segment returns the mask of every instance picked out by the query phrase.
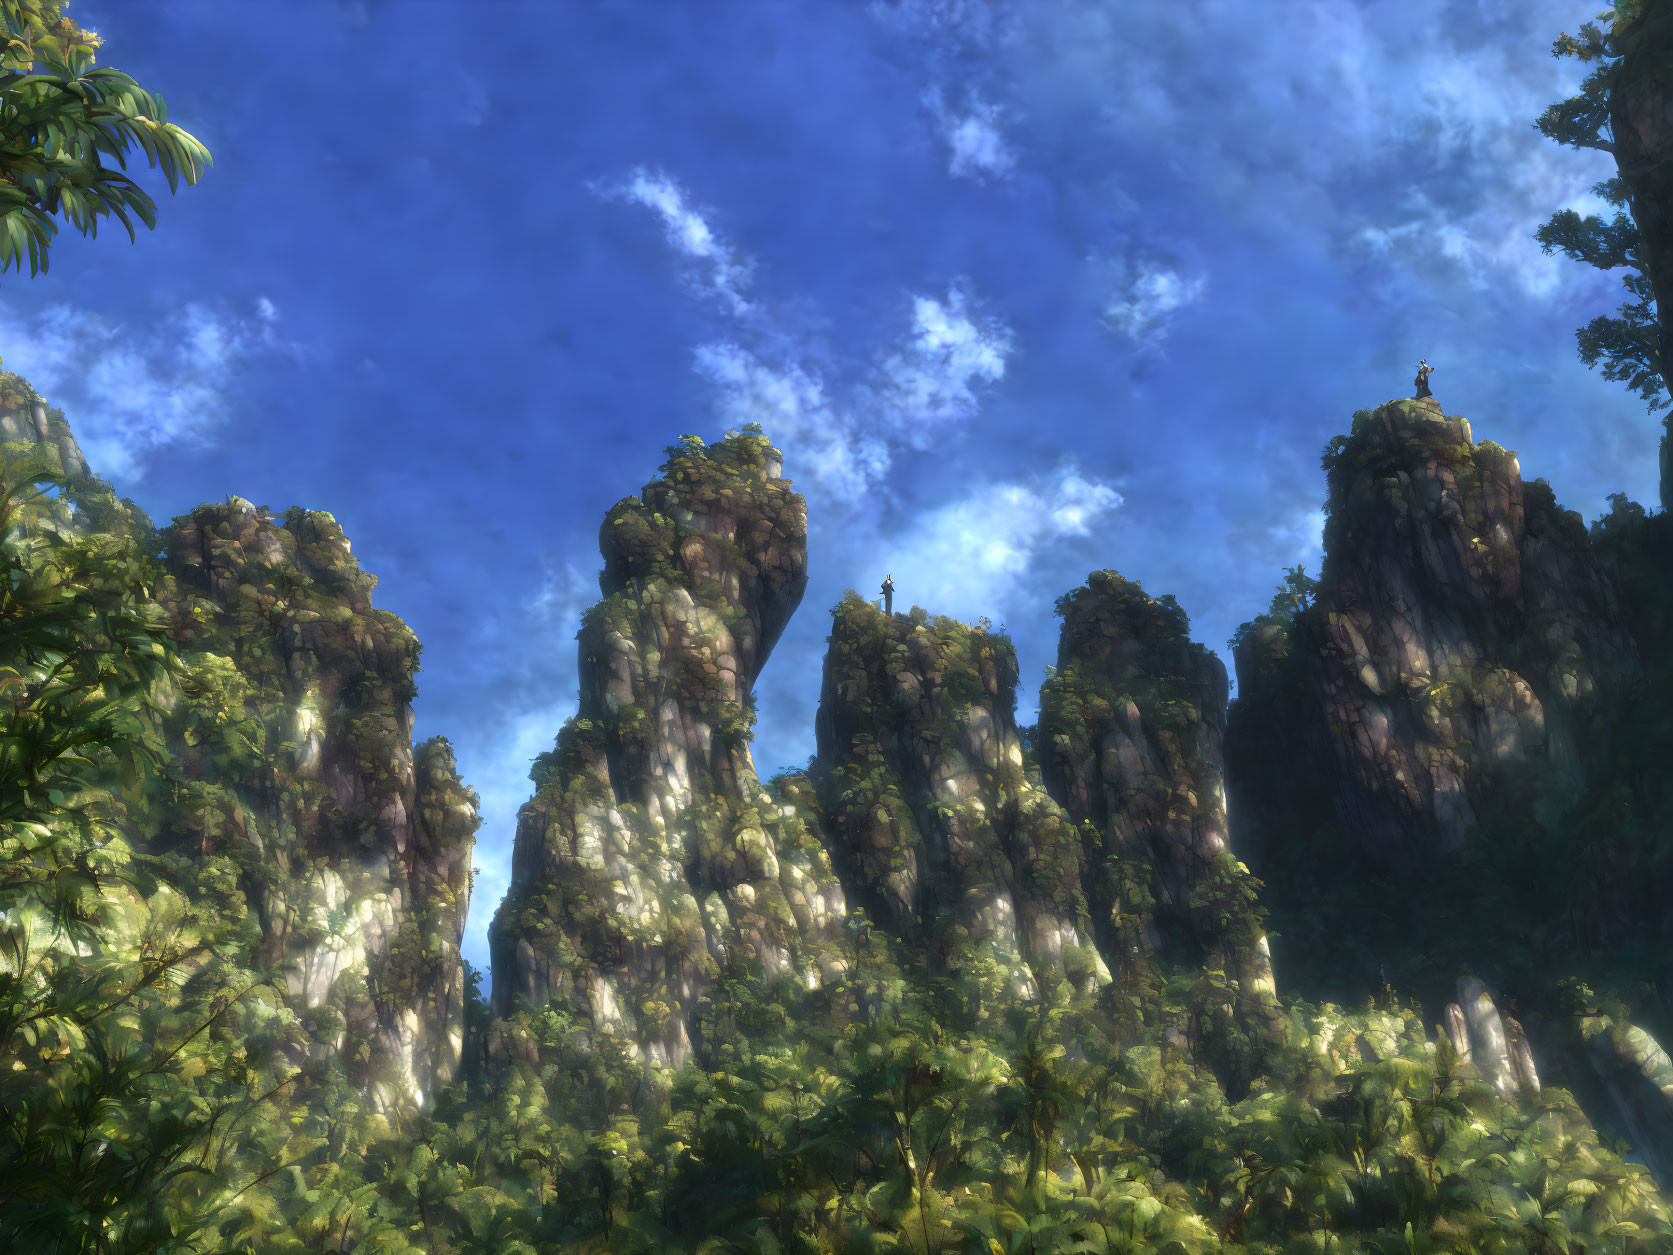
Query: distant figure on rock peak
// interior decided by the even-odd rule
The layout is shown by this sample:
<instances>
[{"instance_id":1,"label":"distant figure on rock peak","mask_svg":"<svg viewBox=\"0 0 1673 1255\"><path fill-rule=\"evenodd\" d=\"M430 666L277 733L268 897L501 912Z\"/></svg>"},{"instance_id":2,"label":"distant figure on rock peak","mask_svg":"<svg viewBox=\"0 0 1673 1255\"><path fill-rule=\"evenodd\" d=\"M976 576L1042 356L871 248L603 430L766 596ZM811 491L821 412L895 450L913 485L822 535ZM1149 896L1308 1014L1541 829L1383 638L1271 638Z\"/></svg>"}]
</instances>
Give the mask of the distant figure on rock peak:
<instances>
[{"instance_id":1,"label":"distant figure on rock peak","mask_svg":"<svg viewBox=\"0 0 1673 1255\"><path fill-rule=\"evenodd\" d=\"M894 585L891 575L886 575L881 587L884 601L884 610L886 615L892 615L892 600Z\"/></svg>"},{"instance_id":2,"label":"distant figure on rock peak","mask_svg":"<svg viewBox=\"0 0 1673 1255\"><path fill-rule=\"evenodd\" d=\"M1420 358L1420 368L1415 379L1416 393L1416 399L1432 398L1432 393L1428 384L1428 377L1434 368L1427 366L1426 360Z\"/></svg>"}]
</instances>

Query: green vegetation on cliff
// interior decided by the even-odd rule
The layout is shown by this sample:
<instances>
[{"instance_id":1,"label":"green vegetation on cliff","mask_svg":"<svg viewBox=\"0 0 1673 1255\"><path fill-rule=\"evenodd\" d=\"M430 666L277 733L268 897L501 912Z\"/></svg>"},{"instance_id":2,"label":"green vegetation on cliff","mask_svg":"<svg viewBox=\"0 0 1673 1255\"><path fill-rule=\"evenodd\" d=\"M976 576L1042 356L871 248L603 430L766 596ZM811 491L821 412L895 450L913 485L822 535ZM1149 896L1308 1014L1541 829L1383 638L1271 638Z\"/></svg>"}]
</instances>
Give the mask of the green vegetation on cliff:
<instances>
[{"instance_id":1,"label":"green vegetation on cliff","mask_svg":"<svg viewBox=\"0 0 1673 1255\"><path fill-rule=\"evenodd\" d=\"M12 722L21 811L4 819L7 956L0 988L2 1237L18 1251L1006 1251L1651 1250L1673 1242L1666 1206L1647 1177L1600 1140L1565 1089L1504 1088L1490 1057L1463 1058L1431 1015L1383 996L1354 1010L1271 994L1256 882L1231 859L1216 770L1226 679L1173 605L1106 571L1063 599L1064 647L1043 695L1035 776L1014 723L1016 657L1004 635L918 612L889 618L852 595L837 608L812 771L757 784L746 747L712 735L717 700L739 707L800 589L802 517L763 439L745 432L709 449L687 442L624 518L646 523L579 643L591 703L536 763L518 846L521 886L496 925L500 959L544 982L491 1017L456 954L474 806L441 739L412 750L407 717L417 642L369 601L371 586L330 517L292 510L278 526L239 500L198 509L162 534L87 477L14 513L12 602L1 625L27 699ZM1563 993L1616 1086L1665 1063L1624 1003L1570 982ZM1641 541L1622 542L1608 569L1654 585ZM728 678L720 694L685 683L707 658ZM1302 632L1316 608L1290 604L1291 620L1249 634ZM86 728L85 766L53 758ZM1635 537L1645 525L1626 510L1608 528ZM624 737L625 709L658 721ZM1343 920L1342 954L1364 944Z\"/></svg>"}]
</instances>

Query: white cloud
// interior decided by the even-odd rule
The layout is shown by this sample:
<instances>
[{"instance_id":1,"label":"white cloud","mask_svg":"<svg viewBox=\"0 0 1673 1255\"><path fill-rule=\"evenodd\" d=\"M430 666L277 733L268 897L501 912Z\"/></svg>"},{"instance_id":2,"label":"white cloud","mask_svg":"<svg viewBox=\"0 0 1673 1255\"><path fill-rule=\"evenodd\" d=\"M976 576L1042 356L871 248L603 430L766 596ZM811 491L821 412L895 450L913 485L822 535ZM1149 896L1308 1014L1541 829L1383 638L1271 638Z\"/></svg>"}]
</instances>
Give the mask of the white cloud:
<instances>
[{"instance_id":1,"label":"white cloud","mask_svg":"<svg viewBox=\"0 0 1673 1255\"><path fill-rule=\"evenodd\" d=\"M473 862L479 870L462 950L466 958L486 972L488 964L487 932L492 916L509 888L518 811L534 794L529 772L534 758L552 748L563 723L575 713L575 639L581 613L599 600L598 562L559 557L547 559L538 589L521 602L521 615L507 615L504 640L512 644L507 667L484 687L486 706L494 711L491 717L452 732L461 778L479 791L481 820ZM566 690L571 694L562 700L549 700L553 693Z\"/></svg>"},{"instance_id":2,"label":"white cloud","mask_svg":"<svg viewBox=\"0 0 1673 1255\"><path fill-rule=\"evenodd\" d=\"M261 297L253 318L222 316L195 302L155 324L136 328L111 321L96 313L61 305L49 307L26 319L0 306L0 343L6 344L5 365L25 377L50 404L64 410L94 471L131 482L143 477L146 461L157 452L186 439L204 443L227 414L226 391L246 362L260 352L295 351L276 334L277 312L269 298Z\"/></svg>"},{"instance_id":3,"label":"white cloud","mask_svg":"<svg viewBox=\"0 0 1673 1255\"><path fill-rule=\"evenodd\" d=\"M1308 567L1311 574L1316 576L1321 569L1323 546L1324 511L1320 509L1295 515L1267 527L1272 541L1273 553L1285 567L1300 565Z\"/></svg>"},{"instance_id":4,"label":"white cloud","mask_svg":"<svg viewBox=\"0 0 1673 1255\"><path fill-rule=\"evenodd\" d=\"M949 109L939 88L925 92L924 101L934 118L938 132L949 149L949 172L952 176L980 179L1007 175L1014 165L1014 158L1000 129L1001 109L972 95L963 112Z\"/></svg>"},{"instance_id":5,"label":"white cloud","mask_svg":"<svg viewBox=\"0 0 1673 1255\"><path fill-rule=\"evenodd\" d=\"M1175 312L1198 301L1207 287L1203 276L1187 277L1172 265L1154 257L1118 257L1099 255L1090 262L1107 292L1099 317L1105 326L1141 344L1156 345L1166 338Z\"/></svg>"},{"instance_id":6,"label":"white cloud","mask_svg":"<svg viewBox=\"0 0 1673 1255\"><path fill-rule=\"evenodd\" d=\"M752 266L738 258L733 250L719 240L701 213L690 206L684 189L665 173L636 169L625 184L594 184L591 189L599 196L627 200L651 209L662 220L666 241L684 256L706 264L693 279L693 285L699 292L720 300L735 315L745 315L753 308L743 294L751 279Z\"/></svg>"},{"instance_id":7,"label":"white cloud","mask_svg":"<svg viewBox=\"0 0 1673 1255\"><path fill-rule=\"evenodd\" d=\"M663 220L667 242L683 255L707 263L695 285L700 294L718 298L735 321L735 336L694 349L693 370L716 387L716 412L728 426L757 421L796 467L795 477L826 504L852 504L871 494L886 477L900 448L924 449L948 430L969 424L978 409L978 388L1002 379L1013 342L1003 324L975 313L967 290L955 284L944 296L910 296L911 324L897 343L880 349L869 368L832 386L812 335L799 332L792 317L746 300L742 294L754 267L690 208L685 191L668 176L637 171L625 185L594 188L601 195L628 200L651 209Z\"/></svg>"},{"instance_id":8,"label":"white cloud","mask_svg":"<svg viewBox=\"0 0 1673 1255\"><path fill-rule=\"evenodd\" d=\"M956 288L950 291L945 302L924 296L913 298L913 328L904 345L885 354L877 370L878 382L871 391L890 424L904 441L921 450L939 427L971 419L978 405L973 385L1001 380L1012 341L1007 331L997 323L979 323L971 318L964 293Z\"/></svg>"},{"instance_id":9,"label":"white cloud","mask_svg":"<svg viewBox=\"0 0 1673 1255\"><path fill-rule=\"evenodd\" d=\"M695 353L695 369L717 387L717 412L728 426L757 421L776 445L791 455L797 478L809 480L829 496L840 501L854 501L865 495L885 476L893 460L888 440L864 430L860 417L851 410L833 407L826 395L823 379L809 368L796 363L773 368L735 342L700 346Z\"/></svg>"},{"instance_id":10,"label":"white cloud","mask_svg":"<svg viewBox=\"0 0 1673 1255\"><path fill-rule=\"evenodd\" d=\"M887 564L900 592L900 605L920 604L933 612L966 619L1002 614L1047 545L1066 538L1089 535L1092 526L1121 505L1123 497L1112 485L1083 477L1072 464L1065 463L1043 480L981 484L962 497L916 517L886 540Z\"/></svg>"}]
</instances>

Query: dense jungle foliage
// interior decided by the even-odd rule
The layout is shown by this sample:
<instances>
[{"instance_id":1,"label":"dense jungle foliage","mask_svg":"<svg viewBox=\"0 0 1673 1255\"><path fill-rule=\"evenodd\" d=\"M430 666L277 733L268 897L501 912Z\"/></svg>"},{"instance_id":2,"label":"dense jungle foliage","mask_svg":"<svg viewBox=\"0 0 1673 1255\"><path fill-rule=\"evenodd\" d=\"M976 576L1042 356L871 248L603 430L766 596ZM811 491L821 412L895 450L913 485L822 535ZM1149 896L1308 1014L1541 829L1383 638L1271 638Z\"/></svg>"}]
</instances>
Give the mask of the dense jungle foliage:
<instances>
[{"instance_id":1,"label":"dense jungle foliage","mask_svg":"<svg viewBox=\"0 0 1673 1255\"><path fill-rule=\"evenodd\" d=\"M1192 1050L1215 997L1213 974L1158 967L1086 995L1063 986L1011 1007L965 1000L955 979L929 982L890 938L854 919L848 978L819 992L764 987L742 962L728 962L705 1004L707 1055L677 1071L645 1067L621 1038L593 1032L558 1006L520 1012L540 1061L473 1067L425 1111L374 1108L336 1063L306 1049L311 1032L263 966L234 868L223 859L151 854L132 838L175 774L158 733L171 705L215 683L168 640L149 591L158 577L144 519L95 480L40 494L62 476L25 458L11 464L3 492L3 680L14 696L3 730L7 807L0 870L0 1238L12 1251L561 1251L606 1250L1198 1251L1665 1250L1673 1225L1643 1173L1600 1142L1563 1090L1506 1103L1407 1004L1343 1009L1285 1001L1282 1047L1266 1053L1247 1098L1231 1103Z\"/></svg>"},{"instance_id":2,"label":"dense jungle foliage","mask_svg":"<svg viewBox=\"0 0 1673 1255\"><path fill-rule=\"evenodd\" d=\"M1240 927L1271 924L1282 998L1271 1035L1226 1036L1227 973L1164 950L1127 963L1103 986L1062 983L1007 1001L978 996L853 910L841 978L814 989L765 981L740 955L726 955L700 1007L702 1052L681 1068L656 1067L562 1001L513 1013L527 1049L503 1059L485 1049L490 1019L471 975L464 1070L424 1104L376 1097L378 1060L319 1047L346 1032L336 1005L298 1006L249 906L276 857L238 831L226 780L278 775L298 745L276 738L269 656L250 643L264 613L306 590L253 585L227 619L165 585L160 535L138 508L39 450L7 445L0 485L0 1247L19 1255L139 1252L484 1252L938 1252L1560 1253L1673 1251L1673 1216L1644 1171L1581 1113L1600 1110L1585 1068L1556 1056L1544 1089L1503 1096L1433 1025L1459 971L1480 971L1515 999L1528 1026L1580 1016L1673 1039L1660 941L1633 896L1574 897L1586 860L1668 867L1664 764L1673 748L1673 665L1653 656L1622 717L1587 741L1603 771L1539 833L1485 821L1480 840L1448 876L1372 874L1332 854L1325 813L1264 850L1261 909L1238 904ZM0 84L0 264L43 268L56 214L84 230L127 207L150 223L150 201L99 161L139 144L169 175L192 181L207 154L124 76L90 69L94 40L50 4L0 0L7 41ZM1670 525L1622 500L1592 533L1641 639L1673 639ZM1635 276L1618 346L1581 341L1638 388L1649 381L1648 274ZM1315 583L1296 567L1258 624L1304 640ZM1601 127L1611 80L1603 70L1547 131L1569 143ZM1094 869L1115 887L1136 931L1154 900L1131 866ZM1580 256L1602 224L1563 221L1548 242ZM1639 6L1622 4L1613 29L1574 46L1601 55ZM396 952L414 967L436 958L427 934ZM379 752L405 752L382 725L366 733Z\"/></svg>"}]
</instances>

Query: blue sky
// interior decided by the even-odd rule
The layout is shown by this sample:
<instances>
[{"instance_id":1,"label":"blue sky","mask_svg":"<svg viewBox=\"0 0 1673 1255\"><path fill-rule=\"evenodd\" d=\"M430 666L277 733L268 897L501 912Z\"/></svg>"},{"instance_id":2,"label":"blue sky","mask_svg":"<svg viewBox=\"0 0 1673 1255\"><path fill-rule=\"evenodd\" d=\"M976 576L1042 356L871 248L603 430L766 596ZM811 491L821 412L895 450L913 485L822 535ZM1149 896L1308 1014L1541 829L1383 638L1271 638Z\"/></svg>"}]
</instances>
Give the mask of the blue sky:
<instances>
[{"instance_id":1,"label":"blue sky","mask_svg":"<svg viewBox=\"0 0 1673 1255\"><path fill-rule=\"evenodd\" d=\"M1550 56L1551 40L1592 17L1601 0L1104 0L652 0L523 4L502 0L81 0L68 11L106 38L102 58L158 93L216 159L200 184L173 197L151 176L161 223L132 246L117 226L95 242L61 234L48 276L0 279L0 357L64 410L92 464L160 521L226 495L332 511L379 586L375 602L405 619L424 644L417 736L448 735L485 811L466 956L486 967L485 927L506 885L515 810L529 796L528 767L574 707L576 617L597 595L597 529L608 507L653 477L666 444L760 420L810 505L810 590L762 678L756 756L762 776L808 758L829 607L893 573L899 604L1008 626L1020 652L1025 722L1056 644L1053 600L1105 566L1179 599L1212 649L1266 604L1286 565L1319 563L1322 446L1360 409L1409 393L1419 356L1433 363L1435 395L1591 519L1616 490L1653 505L1660 417L1576 360L1573 329L1621 302L1620 278L1539 251L1531 232L1558 208L1601 211L1589 188L1614 172L1608 156L1558 147L1531 127L1544 105L1577 91L1582 67Z\"/></svg>"}]
</instances>

